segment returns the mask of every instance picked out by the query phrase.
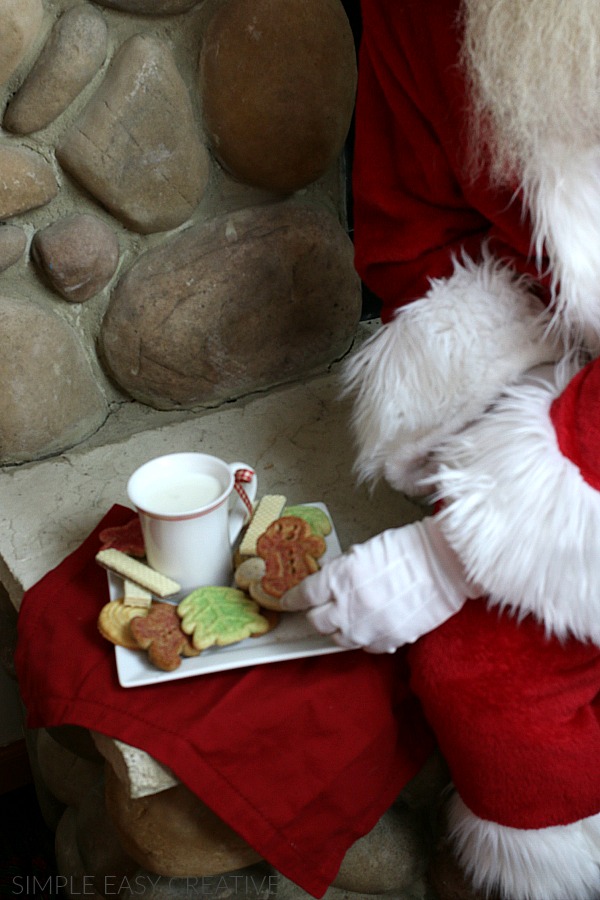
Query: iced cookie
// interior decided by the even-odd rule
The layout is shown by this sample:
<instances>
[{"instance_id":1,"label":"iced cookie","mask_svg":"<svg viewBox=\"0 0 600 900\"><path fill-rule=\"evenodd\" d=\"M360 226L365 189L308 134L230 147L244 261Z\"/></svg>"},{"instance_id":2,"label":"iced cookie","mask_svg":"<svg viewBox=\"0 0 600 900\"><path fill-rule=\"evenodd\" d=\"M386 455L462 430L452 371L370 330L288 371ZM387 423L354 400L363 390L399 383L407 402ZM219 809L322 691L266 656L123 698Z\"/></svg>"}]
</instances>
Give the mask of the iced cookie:
<instances>
[{"instance_id":1,"label":"iced cookie","mask_svg":"<svg viewBox=\"0 0 600 900\"><path fill-rule=\"evenodd\" d=\"M194 647L200 651L212 646L223 646L238 642L248 637L266 633L271 626L268 620L260 614L258 604L250 599L240 589L218 586L209 586L196 589L180 602L177 608L183 631L191 637Z\"/></svg>"},{"instance_id":2,"label":"iced cookie","mask_svg":"<svg viewBox=\"0 0 600 900\"><path fill-rule=\"evenodd\" d=\"M325 536L330 534L332 530L332 524L327 514L319 507L307 505L294 505L285 507L282 514L284 516L294 516L302 518L307 521L314 533Z\"/></svg>"},{"instance_id":3,"label":"iced cookie","mask_svg":"<svg viewBox=\"0 0 600 900\"><path fill-rule=\"evenodd\" d=\"M109 527L102 530L99 535L102 550L113 548L134 557L143 558L145 555L145 549L139 517L136 516L124 525Z\"/></svg>"}]
</instances>

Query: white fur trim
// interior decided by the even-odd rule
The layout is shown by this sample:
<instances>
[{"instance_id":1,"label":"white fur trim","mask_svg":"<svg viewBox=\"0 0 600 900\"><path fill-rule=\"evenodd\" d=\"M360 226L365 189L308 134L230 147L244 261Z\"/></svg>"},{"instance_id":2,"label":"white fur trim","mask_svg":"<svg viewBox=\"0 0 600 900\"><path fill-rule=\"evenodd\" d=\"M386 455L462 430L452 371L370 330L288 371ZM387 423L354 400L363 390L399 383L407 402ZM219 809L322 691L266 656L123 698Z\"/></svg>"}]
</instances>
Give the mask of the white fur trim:
<instances>
[{"instance_id":1,"label":"white fur trim","mask_svg":"<svg viewBox=\"0 0 600 900\"><path fill-rule=\"evenodd\" d=\"M441 464L437 477L439 496L449 504L439 516L440 526L450 544L462 559L469 578L483 587L493 603L516 612L520 618L531 613L560 639L571 635L600 644L600 554L597 547L600 530L600 493L587 484L575 464L561 453L549 414L550 403L562 390L578 366L566 359L558 368L558 385L541 378L509 389L493 408L438 450Z\"/></svg>"},{"instance_id":2,"label":"white fur trim","mask_svg":"<svg viewBox=\"0 0 600 900\"><path fill-rule=\"evenodd\" d=\"M469 810L456 793L449 801L448 812L450 837L460 863L476 889L489 892L499 889L500 895L508 900L597 900L600 895L600 813L566 826L554 826L537 830L516 829L481 819Z\"/></svg>"},{"instance_id":3,"label":"white fur trim","mask_svg":"<svg viewBox=\"0 0 600 900\"><path fill-rule=\"evenodd\" d=\"M585 149L557 144L546 146L544 155L539 157L526 171L523 186L527 204L530 209L534 225L534 241L538 265L541 266L542 253L546 250L551 262L552 284L556 307L555 325L572 333L577 343L585 342L596 353L600 348L600 208L600 146Z\"/></svg>"},{"instance_id":4,"label":"white fur trim","mask_svg":"<svg viewBox=\"0 0 600 900\"><path fill-rule=\"evenodd\" d=\"M423 493L417 483L427 469L427 454L446 436L455 432L484 410L503 388L532 366L559 358L557 343L548 336L543 307L528 291L526 282L485 252L482 264L476 264L467 258L456 264L450 279L433 281L427 296L401 309L394 320L372 337L347 363L344 374L345 390L356 392L353 426L358 447L356 469L360 480L376 481L382 474L392 486L409 493Z\"/></svg>"}]
</instances>

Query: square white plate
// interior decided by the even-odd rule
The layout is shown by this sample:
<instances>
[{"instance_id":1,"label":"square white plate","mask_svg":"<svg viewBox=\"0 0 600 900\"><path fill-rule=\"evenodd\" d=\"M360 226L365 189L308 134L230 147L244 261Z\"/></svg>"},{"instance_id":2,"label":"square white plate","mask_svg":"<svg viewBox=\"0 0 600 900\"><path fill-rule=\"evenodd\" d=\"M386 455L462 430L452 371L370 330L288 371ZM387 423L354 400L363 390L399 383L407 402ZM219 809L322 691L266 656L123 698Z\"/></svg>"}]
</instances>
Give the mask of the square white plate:
<instances>
[{"instance_id":1,"label":"square white plate","mask_svg":"<svg viewBox=\"0 0 600 900\"><path fill-rule=\"evenodd\" d=\"M197 657L183 658L180 666L172 672L163 672L149 662L146 652L130 650L122 647L115 647L117 671L120 684L126 688L164 682L226 670L312 656L341 652L343 649L326 636L319 635L308 622L304 613L282 613L279 624L264 636L251 638L229 646L205 650ZM334 525L332 531L326 538L326 551L321 560L322 564L342 553ZM122 579L108 571L109 594L112 601L123 595ZM325 511L331 520L327 507L321 503L304 504L315 506Z\"/></svg>"}]
</instances>

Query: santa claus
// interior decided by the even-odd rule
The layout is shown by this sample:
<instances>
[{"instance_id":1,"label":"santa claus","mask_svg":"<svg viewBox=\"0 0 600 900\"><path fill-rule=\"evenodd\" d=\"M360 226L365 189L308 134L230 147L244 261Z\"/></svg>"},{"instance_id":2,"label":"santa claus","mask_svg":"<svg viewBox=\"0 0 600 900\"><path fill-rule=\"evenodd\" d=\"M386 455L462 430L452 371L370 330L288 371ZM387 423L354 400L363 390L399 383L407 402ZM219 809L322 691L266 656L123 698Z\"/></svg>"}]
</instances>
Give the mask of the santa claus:
<instances>
[{"instance_id":1,"label":"santa claus","mask_svg":"<svg viewBox=\"0 0 600 900\"><path fill-rule=\"evenodd\" d=\"M307 610L315 626L345 646L382 653L409 644L414 686L450 766L456 792L450 804L450 829L459 859L476 886L511 900L590 900L600 897L600 474L600 364L583 365L600 351L600 3L588 0L363 0L354 173L356 264L362 279L382 301L382 329L348 362L345 387L353 393L358 477L369 482L381 477L408 494L437 492L443 510L417 523L388 531L352 549L284 597L287 607Z\"/></svg>"},{"instance_id":2,"label":"santa claus","mask_svg":"<svg viewBox=\"0 0 600 900\"><path fill-rule=\"evenodd\" d=\"M557 358L570 342L583 342L595 352L600 340L600 103L600 6L592 0L487 0L395 2L364 0L354 175L356 263L363 280L382 301L383 330L354 358L347 375L358 394L354 417L359 443L358 470L364 479L384 475L399 488L415 494L430 447L481 411L502 386L537 363Z\"/></svg>"}]
</instances>

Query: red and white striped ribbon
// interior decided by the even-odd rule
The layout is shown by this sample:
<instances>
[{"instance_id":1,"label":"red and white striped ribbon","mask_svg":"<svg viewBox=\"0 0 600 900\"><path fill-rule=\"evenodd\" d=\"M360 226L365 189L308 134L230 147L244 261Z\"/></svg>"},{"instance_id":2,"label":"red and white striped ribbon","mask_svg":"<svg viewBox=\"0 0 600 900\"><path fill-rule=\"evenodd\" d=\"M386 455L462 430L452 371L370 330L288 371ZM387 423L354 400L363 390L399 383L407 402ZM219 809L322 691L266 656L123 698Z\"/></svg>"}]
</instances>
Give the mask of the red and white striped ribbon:
<instances>
[{"instance_id":1,"label":"red and white striped ribbon","mask_svg":"<svg viewBox=\"0 0 600 900\"><path fill-rule=\"evenodd\" d=\"M252 516L253 512L253 505L244 488L243 484L251 482L255 475L254 470L242 468L237 470L234 475L234 488L247 508L249 515Z\"/></svg>"}]
</instances>

